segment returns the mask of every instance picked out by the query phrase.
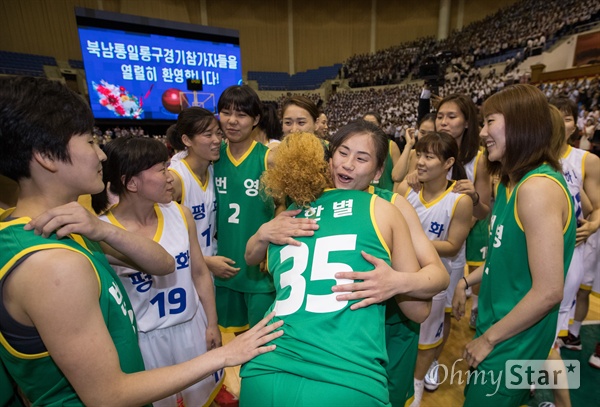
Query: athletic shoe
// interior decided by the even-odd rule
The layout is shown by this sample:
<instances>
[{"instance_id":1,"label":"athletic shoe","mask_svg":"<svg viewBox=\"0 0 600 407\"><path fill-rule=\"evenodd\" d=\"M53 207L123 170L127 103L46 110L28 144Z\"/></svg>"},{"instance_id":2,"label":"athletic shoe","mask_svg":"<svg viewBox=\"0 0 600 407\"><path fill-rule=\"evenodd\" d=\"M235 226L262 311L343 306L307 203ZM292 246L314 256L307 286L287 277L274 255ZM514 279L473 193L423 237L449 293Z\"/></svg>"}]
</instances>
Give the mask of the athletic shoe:
<instances>
[{"instance_id":1,"label":"athletic shoe","mask_svg":"<svg viewBox=\"0 0 600 407\"><path fill-rule=\"evenodd\" d=\"M589 363L592 367L599 369L600 369L600 342L598 342L595 348L595 352L590 356Z\"/></svg>"},{"instance_id":2,"label":"athletic shoe","mask_svg":"<svg viewBox=\"0 0 600 407\"><path fill-rule=\"evenodd\" d=\"M220 407L239 407L239 399L233 394L228 391L226 386L224 384L216 396L214 400Z\"/></svg>"},{"instance_id":3,"label":"athletic shoe","mask_svg":"<svg viewBox=\"0 0 600 407\"><path fill-rule=\"evenodd\" d=\"M474 308L476 309L472 309L471 312L469 322L469 327L474 330L476 329L476 324L478 313L478 308Z\"/></svg>"},{"instance_id":4,"label":"athletic shoe","mask_svg":"<svg viewBox=\"0 0 600 407\"><path fill-rule=\"evenodd\" d=\"M439 385L439 366L438 361L434 359L427 372L424 378L424 386L426 390L432 392L438 389Z\"/></svg>"},{"instance_id":5,"label":"athletic shoe","mask_svg":"<svg viewBox=\"0 0 600 407\"><path fill-rule=\"evenodd\" d=\"M562 346L566 348L571 350L575 350L579 351L582 350L582 346L580 337L573 335L570 331L567 336L562 337L558 338L562 341Z\"/></svg>"}]
</instances>

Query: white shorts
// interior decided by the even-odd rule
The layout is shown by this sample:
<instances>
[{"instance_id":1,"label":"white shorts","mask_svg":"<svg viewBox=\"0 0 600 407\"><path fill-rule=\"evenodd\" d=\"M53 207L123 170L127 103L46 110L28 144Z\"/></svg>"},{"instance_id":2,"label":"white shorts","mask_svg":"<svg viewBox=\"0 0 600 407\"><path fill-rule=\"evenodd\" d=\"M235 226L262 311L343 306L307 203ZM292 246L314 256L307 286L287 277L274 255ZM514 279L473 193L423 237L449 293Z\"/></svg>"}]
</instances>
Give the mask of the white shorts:
<instances>
[{"instance_id":1,"label":"white shorts","mask_svg":"<svg viewBox=\"0 0 600 407\"><path fill-rule=\"evenodd\" d=\"M143 357L146 370L182 363L207 352L205 339L206 335L207 319L203 309L201 305L191 320L174 326L147 332L139 332L139 344ZM186 406L202 406L210 404L222 386L224 374L222 369L181 392ZM177 405L177 397L174 395L152 403L156 407L173 407Z\"/></svg>"},{"instance_id":2,"label":"white shorts","mask_svg":"<svg viewBox=\"0 0 600 407\"><path fill-rule=\"evenodd\" d=\"M420 326L419 344L418 346L419 350L425 350L437 347L442 343L443 338L444 316L445 316L444 309L446 298L446 289L437 294L432 299L432 303L430 315L428 317Z\"/></svg>"},{"instance_id":3,"label":"white shorts","mask_svg":"<svg viewBox=\"0 0 600 407\"><path fill-rule=\"evenodd\" d=\"M557 336L566 336L568 333L568 328L571 310L574 311L577 293L582 282L584 272L583 263L585 244L577 246L574 250L573 255L565 280L563 292L563 299L561 302L559 310L557 328Z\"/></svg>"},{"instance_id":4,"label":"white shorts","mask_svg":"<svg viewBox=\"0 0 600 407\"><path fill-rule=\"evenodd\" d=\"M452 311L452 302L454 293L457 285L460 280L464 277L465 269L464 264L461 266L452 268L450 272L450 282L448 287L446 291L445 312L450 314Z\"/></svg>"},{"instance_id":5,"label":"white shorts","mask_svg":"<svg viewBox=\"0 0 600 407\"><path fill-rule=\"evenodd\" d=\"M583 258L584 273L583 280L580 288L590 291L597 296L600 296L600 229L589 237L584 245L584 260Z\"/></svg>"}]
</instances>

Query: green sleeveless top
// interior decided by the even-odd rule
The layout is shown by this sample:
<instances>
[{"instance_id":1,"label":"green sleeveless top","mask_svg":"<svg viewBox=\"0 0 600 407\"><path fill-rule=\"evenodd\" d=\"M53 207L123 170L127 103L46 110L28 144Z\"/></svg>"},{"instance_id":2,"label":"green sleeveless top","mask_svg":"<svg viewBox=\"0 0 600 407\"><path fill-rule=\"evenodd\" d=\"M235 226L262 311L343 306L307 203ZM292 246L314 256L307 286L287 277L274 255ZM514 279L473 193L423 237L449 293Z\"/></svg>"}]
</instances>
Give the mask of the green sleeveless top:
<instances>
[{"instance_id":1,"label":"green sleeveless top","mask_svg":"<svg viewBox=\"0 0 600 407\"><path fill-rule=\"evenodd\" d=\"M235 261L234 267L240 267L240 271L233 277L229 279L222 279L215 276L215 285L229 288L237 291L251 293L267 293L275 291L271 276L260 271L260 266L247 266L244 257L247 242L256 232L262 224L271 220L274 215L274 206L272 200L267 200L260 194L259 179L267 165L267 156L269 149L260 143L253 142L248 151L238 161L231 155L228 145L222 145L220 158L214 165L215 184L217 191L217 225L218 255L228 257Z\"/></svg>"},{"instance_id":2,"label":"green sleeveless top","mask_svg":"<svg viewBox=\"0 0 600 407\"><path fill-rule=\"evenodd\" d=\"M576 221L572 203L567 186L562 175L547 164L543 164L525 175L510 194L505 185L499 184L491 219L491 234L488 246L488 256L486 260L480 291L476 337L481 336L494 324L506 316L532 287L532 280L528 258L526 237L517 214L517 196L519 187L530 178L540 176L550 178L561 186L569 203L571 216L564 230L564 270L565 276L572 257L575 244ZM505 361L511 359L546 359L555 338L559 305L557 304L548 314L530 328L496 345L494 349L480 365L482 370L503 370Z\"/></svg>"},{"instance_id":3,"label":"green sleeveless top","mask_svg":"<svg viewBox=\"0 0 600 407\"><path fill-rule=\"evenodd\" d=\"M392 152L392 145L393 141L389 140L389 151L388 156L385 161L383 171L378 183L372 183L372 185L377 187L391 192L394 188L394 183L391 176L393 168Z\"/></svg>"},{"instance_id":4,"label":"green sleeveless top","mask_svg":"<svg viewBox=\"0 0 600 407\"><path fill-rule=\"evenodd\" d=\"M391 325L399 323L408 321L408 319L402 312L394 298L392 297L386 301L386 325ZM386 189L379 188L371 185L366 192L376 195L385 200L393 204L395 204L398 194Z\"/></svg>"},{"instance_id":5,"label":"green sleeveless top","mask_svg":"<svg viewBox=\"0 0 600 407\"><path fill-rule=\"evenodd\" d=\"M384 365L387 361L384 322L384 306L380 304L352 311L349 306L356 301L344 302L337 301L330 288L337 283L333 273L341 271L370 271L374 267L362 257L361 250L371 254L390 263L389 249L383 240L374 219L374 203L377 198L362 191L346 190L328 190L297 217L317 219L320 226L313 236L296 238L302 246L281 246L270 244L268 251L268 268L274 279L276 290L276 300L270 310L275 309L277 314L273 321L284 320L284 335L272 342L278 346L274 351L258 356L243 367L241 373L242 378L268 373L285 372L319 381L350 387L370 395L384 403L388 403L387 377ZM293 204L289 209L297 208Z\"/></svg>"},{"instance_id":6,"label":"green sleeveless top","mask_svg":"<svg viewBox=\"0 0 600 407\"><path fill-rule=\"evenodd\" d=\"M107 327L116 348L123 372L132 373L144 370L144 365L138 345L136 322L131 305L124 289L98 244L78 235L60 239L54 234L47 238L35 235L33 231L26 231L22 229L30 218L19 218L0 222L0 280L7 276L23 257L31 253L42 250L59 249L71 250L80 253L89 260L97 276L100 290L99 305ZM0 332L0 358L8 372L34 406L84 406L75 391L47 351L34 354L25 354L18 351L9 344L4 336L4 332Z\"/></svg>"}]
</instances>

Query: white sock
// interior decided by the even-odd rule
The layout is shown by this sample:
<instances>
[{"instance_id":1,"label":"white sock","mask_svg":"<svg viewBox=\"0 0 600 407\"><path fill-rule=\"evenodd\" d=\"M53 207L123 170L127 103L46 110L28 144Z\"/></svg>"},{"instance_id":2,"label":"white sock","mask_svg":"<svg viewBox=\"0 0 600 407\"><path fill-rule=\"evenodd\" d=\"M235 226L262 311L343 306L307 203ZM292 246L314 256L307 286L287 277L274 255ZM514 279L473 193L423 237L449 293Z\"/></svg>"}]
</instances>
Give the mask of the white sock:
<instances>
[{"instance_id":1,"label":"white sock","mask_svg":"<svg viewBox=\"0 0 600 407\"><path fill-rule=\"evenodd\" d=\"M580 334L580 330L582 325L582 321L576 321L574 320L572 324L569 327L569 332L571 332L574 336L578 337Z\"/></svg>"},{"instance_id":2,"label":"white sock","mask_svg":"<svg viewBox=\"0 0 600 407\"><path fill-rule=\"evenodd\" d=\"M471 297L472 305L471 309L474 310L476 310L478 307L478 295L472 294Z\"/></svg>"},{"instance_id":3,"label":"white sock","mask_svg":"<svg viewBox=\"0 0 600 407\"><path fill-rule=\"evenodd\" d=\"M413 401L410 405L409 407L419 407L421 403L424 391L424 380L419 380L415 378L414 381L414 397Z\"/></svg>"}]
</instances>

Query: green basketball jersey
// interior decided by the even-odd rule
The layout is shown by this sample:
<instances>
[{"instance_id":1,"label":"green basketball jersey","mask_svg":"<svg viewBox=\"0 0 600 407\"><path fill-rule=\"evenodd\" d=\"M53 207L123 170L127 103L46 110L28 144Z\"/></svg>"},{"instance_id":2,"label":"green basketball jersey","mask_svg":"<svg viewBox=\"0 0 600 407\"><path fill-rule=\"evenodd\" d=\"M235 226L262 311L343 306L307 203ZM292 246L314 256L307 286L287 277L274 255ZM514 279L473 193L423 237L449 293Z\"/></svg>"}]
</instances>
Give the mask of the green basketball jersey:
<instances>
[{"instance_id":1,"label":"green basketball jersey","mask_svg":"<svg viewBox=\"0 0 600 407\"><path fill-rule=\"evenodd\" d=\"M384 404L388 403L387 377L384 366L387 362L384 326L384 304L379 304L353 311L349 307L353 302L336 301L336 294L331 291L332 286L346 281L336 281L334 274L340 271L370 271L374 267L361 256L362 250L390 263L389 249L382 238L373 216L374 204L377 197L361 191L339 190L328 190L297 217L317 219L320 226L313 236L296 238L302 246L281 246L270 244L268 252L268 267L273 276L276 288L276 300L270 310L275 309L277 314L272 322L283 319L284 335L273 342L278 346L274 351L256 357L242 368L241 377L247 377L276 372L286 372L317 381L333 383L355 389L370 395Z\"/></svg>"},{"instance_id":2,"label":"green basketball jersey","mask_svg":"<svg viewBox=\"0 0 600 407\"><path fill-rule=\"evenodd\" d=\"M215 185L217 189L217 225L218 255L230 258L235 261L234 267L240 267L240 271L233 277L229 279L222 279L215 276L215 285L229 288L240 292L255 293L265 293L274 291L272 279L267 273L261 272L259 266L247 266L244 257L247 242L256 232L262 224L271 220L274 215L274 206L272 200L266 200L259 192L259 179L266 167L268 148L260 143L253 142L247 153L237 161L231 154L228 145L222 145L220 158L214 165Z\"/></svg>"},{"instance_id":3,"label":"green basketball jersey","mask_svg":"<svg viewBox=\"0 0 600 407\"><path fill-rule=\"evenodd\" d=\"M381 177L377 183L372 183L372 185L388 191L393 191L394 187L394 183L391 176L393 168L392 152L392 145L393 141L389 140L389 152L387 157L384 163L384 168Z\"/></svg>"},{"instance_id":4,"label":"green basketball jersey","mask_svg":"<svg viewBox=\"0 0 600 407\"><path fill-rule=\"evenodd\" d=\"M116 348L119 357L121 368L126 374L145 370L138 344L136 323L132 308L123 286L106 259L98 244L78 235L73 235L69 238L58 239L55 234L47 238L35 235L33 231L24 231L23 226L29 221L27 217L0 222L0 279L4 278L24 256L33 252L52 249L65 249L80 253L89 260L97 276L100 290L99 305L107 327ZM34 354L25 354L13 348L6 340L2 332L0 344L0 357L8 372L33 405L56 406L82 406L83 404L68 381L47 351Z\"/></svg>"},{"instance_id":5,"label":"green basketball jersey","mask_svg":"<svg viewBox=\"0 0 600 407\"><path fill-rule=\"evenodd\" d=\"M394 298L391 298L386 301L386 324L394 324L406 321L409 319L403 314ZM390 191L386 189L384 189L371 185L366 192L376 195L385 200L393 204L397 198L398 194Z\"/></svg>"},{"instance_id":6,"label":"green basketball jersey","mask_svg":"<svg viewBox=\"0 0 600 407\"><path fill-rule=\"evenodd\" d=\"M14 382L10 377L4 366L0 360L0 406L5 407L23 407L24 405L19 397L18 397Z\"/></svg>"},{"instance_id":7,"label":"green basketball jersey","mask_svg":"<svg viewBox=\"0 0 600 407\"><path fill-rule=\"evenodd\" d=\"M406 401L414 395L413 376L418 353L418 345L420 329L420 324L409 320L403 313L393 297L386 301L386 344L389 362L386 366L389 380L388 384L391 406L404 406ZM374 194L394 205L399 194L378 187L370 186L367 192Z\"/></svg>"},{"instance_id":8,"label":"green basketball jersey","mask_svg":"<svg viewBox=\"0 0 600 407\"><path fill-rule=\"evenodd\" d=\"M519 187L531 177L543 176L555 180L563 189L572 214L564 231L564 274L568 270L575 244L576 221L568 188L561 173L554 170L547 164L543 164L525 175L510 193L504 184L499 185L491 219L491 233L480 291L476 337L480 336L494 324L506 316L526 294L532 288L532 280L528 258L526 238L519 219L516 218L516 200ZM480 365L478 369L499 371L504 369L505 361L511 359L546 359L555 338L559 305L557 304L549 313L533 326L518 334L496 345L494 349Z\"/></svg>"}]
</instances>

